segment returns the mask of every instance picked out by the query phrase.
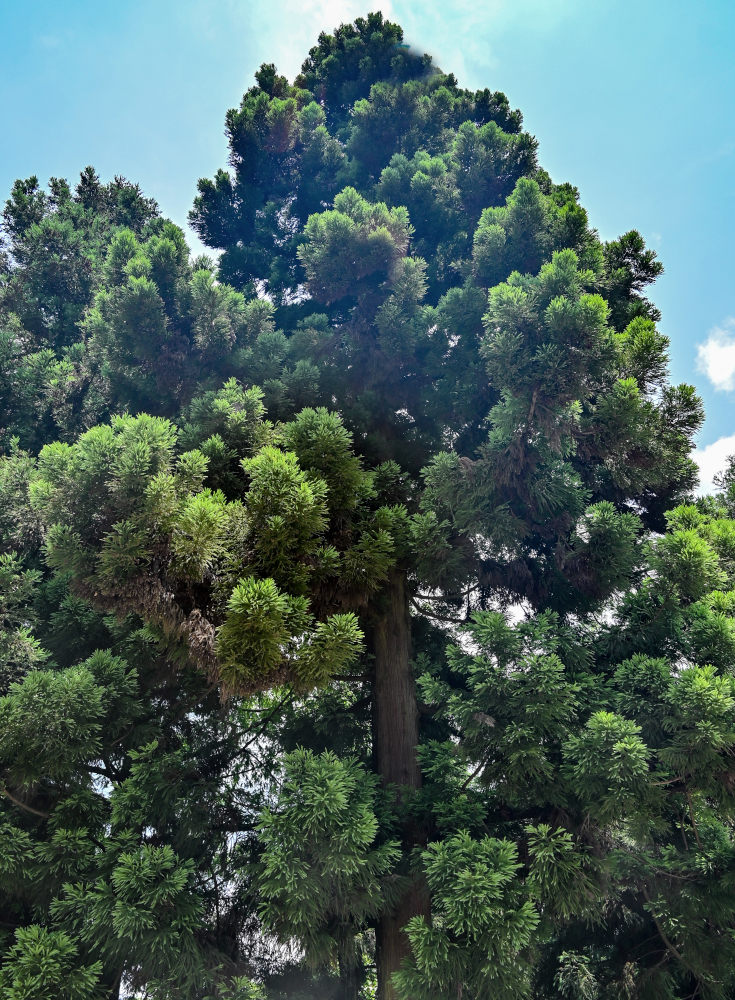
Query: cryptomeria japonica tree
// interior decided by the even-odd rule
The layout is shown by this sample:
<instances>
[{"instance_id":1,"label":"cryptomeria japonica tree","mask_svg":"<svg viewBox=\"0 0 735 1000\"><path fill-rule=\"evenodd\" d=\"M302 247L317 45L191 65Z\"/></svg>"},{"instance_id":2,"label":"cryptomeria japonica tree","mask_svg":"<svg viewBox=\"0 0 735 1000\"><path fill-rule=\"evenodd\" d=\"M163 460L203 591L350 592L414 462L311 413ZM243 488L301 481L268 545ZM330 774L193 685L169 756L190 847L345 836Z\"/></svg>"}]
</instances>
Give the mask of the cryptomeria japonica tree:
<instances>
[{"instance_id":1,"label":"cryptomeria japonica tree","mask_svg":"<svg viewBox=\"0 0 735 1000\"><path fill-rule=\"evenodd\" d=\"M85 983L96 978L111 997L127 975L157 996L234 996L234 972L257 972L244 943L254 924L299 947L305 968L337 973L336 997L368 996L367 961L375 954L378 997L656 996L727 995L731 910L721 886L730 876L731 733L729 520L726 507L679 508L653 550L646 541L696 483L689 450L702 413L691 386L670 386L658 313L642 292L662 268L636 232L603 245L569 184L554 184L536 161L536 143L501 93L471 92L403 45L401 29L374 14L321 37L292 84L268 65L226 120L232 168L200 183L191 221L206 244L221 251L218 284L205 268L191 269L174 228L116 234L78 329L105 380L107 407L130 410L66 443L47 443L35 463L16 452L5 461L6 547L32 522L62 600L81 604L108 646L120 633L141 667L93 658L40 670L43 653L17 613L1 623L25 656L0 710L16 721L42 688L55 686L77 733L32 771L15 721L0 746L8 806L37 827L55 816L98 770L109 784L86 862L38 903L46 939L20 935L6 962L9 978L44 947L84 955ZM210 827L185 794L186 759L223 798ZM125 735L106 748L106 711L124 703ZM19 601L39 567L7 564ZM141 925L132 914L140 884L160 884L161 896L145 900ZM28 859L53 843L46 829L29 831ZM161 802L155 793L172 770L183 789ZM170 948L176 932L187 945L180 969ZM677 878L694 887L683 902L672 889ZM243 748L268 748L259 769ZM187 705L176 718L177 676ZM143 706L156 693L156 724ZM152 344L161 343L167 362L158 366ZM33 923L24 902L18 926ZM221 963L205 959L214 940Z\"/></svg>"}]
</instances>

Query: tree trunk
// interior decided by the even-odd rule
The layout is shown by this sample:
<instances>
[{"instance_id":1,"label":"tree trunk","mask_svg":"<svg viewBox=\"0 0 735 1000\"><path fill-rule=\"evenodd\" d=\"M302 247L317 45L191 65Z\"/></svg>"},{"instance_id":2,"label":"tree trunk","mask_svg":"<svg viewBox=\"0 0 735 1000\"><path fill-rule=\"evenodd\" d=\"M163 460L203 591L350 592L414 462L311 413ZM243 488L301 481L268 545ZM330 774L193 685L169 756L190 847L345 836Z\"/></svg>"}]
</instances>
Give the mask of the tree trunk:
<instances>
[{"instance_id":1,"label":"tree trunk","mask_svg":"<svg viewBox=\"0 0 735 1000\"><path fill-rule=\"evenodd\" d=\"M418 733L418 711L411 659L411 627L405 574L395 569L386 585L372 621L371 636L375 670L373 701L373 741L375 765L384 785L396 785L397 796L401 798L404 792L421 788L421 776L417 757ZM406 892L392 911L383 915L376 928L378 987L377 1000L396 1000L390 978L410 952L408 939L401 929L411 917L422 914L428 915L429 901L425 886L416 881ZM409 845L420 841L419 831L406 829L403 836Z\"/></svg>"},{"instance_id":2,"label":"tree trunk","mask_svg":"<svg viewBox=\"0 0 735 1000\"><path fill-rule=\"evenodd\" d=\"M345 955L341 951L338 959L340 984L339 991L339 1000L358 1000L363 977L360 962L360 956L357 949L353 932L350 941L350 953Z\"/></svg>"}]
</instances>

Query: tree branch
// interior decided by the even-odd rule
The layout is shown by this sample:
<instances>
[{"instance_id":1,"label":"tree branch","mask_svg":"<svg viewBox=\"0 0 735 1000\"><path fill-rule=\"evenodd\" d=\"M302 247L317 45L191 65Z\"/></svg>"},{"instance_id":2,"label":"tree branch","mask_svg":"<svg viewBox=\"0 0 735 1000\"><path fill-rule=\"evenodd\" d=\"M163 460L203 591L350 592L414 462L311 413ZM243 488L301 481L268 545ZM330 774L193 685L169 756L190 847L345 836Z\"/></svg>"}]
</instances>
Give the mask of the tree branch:
<instances>
[{"instance_id":1,"label":"tree branch","mask_svg":"<svg viewBox=\"0 0 735 1000\"><path fill-rule=\"evenodd\" d=\"M661 938L668 951L683 965L688 969L690 968L681 954L675 946L670 940L663 929L653 909L653 905L650 896L644 886L641 891L649 906L649 912Z\"/></svg>"},{"instance_id":2,"label":"tree branch","mask_svg":"<svg viewBox=\"0 0 735 1000\"><path fill-rule=\"evenodd\" d=\"M37 809L24 803L18 799L3 786L0 790L4 796L10 800L17 807L41 818L46 819L50 818L50 814Z\"/></svg>"}]
</instances>

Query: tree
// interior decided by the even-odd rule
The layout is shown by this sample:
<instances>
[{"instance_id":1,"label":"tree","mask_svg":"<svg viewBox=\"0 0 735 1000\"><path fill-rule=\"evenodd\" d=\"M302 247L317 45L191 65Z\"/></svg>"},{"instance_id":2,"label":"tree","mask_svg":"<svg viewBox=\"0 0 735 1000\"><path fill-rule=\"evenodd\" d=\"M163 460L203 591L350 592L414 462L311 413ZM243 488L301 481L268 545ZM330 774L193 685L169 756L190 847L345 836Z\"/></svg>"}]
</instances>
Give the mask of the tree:
<instances>
[{"instance_id":1,"label":"tree","mask_svg":"<svg viewBox=\"0 0 735 1000\"><path fill-rule=\"evenodd\" d=\"M0 355L3 364L0 379L0 441L5 449L15 436L23 446L37 451L43 444L60 436L73 435L105 414L103 390L90 384L94 379L86 360L79 326L99 284L108 247L117 232L124 229L140 237L162 224L155 201L144 197L139 187L120 177L105 186L91 167L86 167L74 191L65 179L51 178L47 193L40 188L37 177L16 181L2 214L0 252Z\"/></svg>"},{"instance_id":2,"label":"tree","mask_svg":"<svg viewBox=\"0 0 735 1000\"><path fill-rule=\"evenodd\" d=\"M26 556L6 569L20 595L38 570L38 536L51 573L33 633L11 612L0 623L24 651L0 710L10 721L0 752L8 809L29 840L6 886L17 926L58 927L110 997L126 978L157 996L230 996L241 975L261 974L275 998L280 986L248 944L266 931L300 946L318 974L337 970L337 996L357 1000L374 931L378 1000L396 997L610 995L689 996L697 989L725 996L732 911L718 881L729 878L729 596L729 524L721 512L677 510L669 532L651 550L646 540L697 481L688 452L702 412L691 386L670 387L656 309L641 294L661 266L636 232L603 246L570 184L555 184L536 162L536 143L502 93L470 92L403 46L401 29L374 13L319 39L293 85L267 64L227 122L232 168L200 182L191 222L207 244L223 251L218 272L189 264L181 232L161 220L114 231L77 319L102 395L95 427L84 421L64 443L47 441L35 461L16 450L3 461L5 545ZM66 882L47 878L58 823L71 814L62 830L85 844ZM37 225L45 204L35 186L19 186L6 227ZM84 621L84 642L61 652L72 621ZM679 879L695 887L683 902L671 891ZM49 707L37 721L25 707L45 698ZM44 751L40 726L59 736Z\"/></svg>"},{"instance_id":3,"label":"tree","mask_svg":"<svg viewBox=\"0 0 735 1000\"><path fill-rule=\"evenodd\" d=\"M34 177L16 183L3 211L4 258L0 270L0 356L4 365L0 382L0 439L6 448L16 436L20 445L38 451L43 444L58 438L69 439L114 413L128 409L172 416L209 384L218 389L226 377L239 372L238 357L249 341L272 325L267 302L245 302L242 295L214 280L214 264L205 256L191 262L183 231L159 215L155 202L121 177L104 186L91 168L85 168L73 193L68 182L53 177L45 194Z\"/></svg>"}]
</instances>

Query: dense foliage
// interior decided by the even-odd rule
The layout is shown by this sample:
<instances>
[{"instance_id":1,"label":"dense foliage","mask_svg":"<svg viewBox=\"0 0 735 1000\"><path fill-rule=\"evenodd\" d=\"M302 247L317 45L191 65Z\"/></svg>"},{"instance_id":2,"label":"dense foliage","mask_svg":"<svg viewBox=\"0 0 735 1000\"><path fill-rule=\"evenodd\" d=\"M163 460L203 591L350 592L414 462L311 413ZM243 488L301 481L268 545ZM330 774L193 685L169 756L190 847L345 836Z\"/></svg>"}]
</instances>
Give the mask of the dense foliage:
<instances>
[{"instance_id":1,"label":"dense foliage","mask_svg":"<svg viewBox=\"0 0 735 1000\"><path fill-rule=\"evenodd\" d=\"M501 92L469 91L404 45L401 30L375 13L320 37L293 84L265 64L239 107L226 113L231 168L200 182L190 222L220 259L191 259L183 232L122 177L104 185L89 167L78 182L18 180L3 211L0 292L0 996L4 999L369 1000L735 997L735 471L725 473L718 496L695 501L691 441L703 417L692 387L670 385L658 311L643 293L662 267L636 231L602 244L570 184L556 184L538 164L536 142Z\"/></svg>"}]
</instances>

